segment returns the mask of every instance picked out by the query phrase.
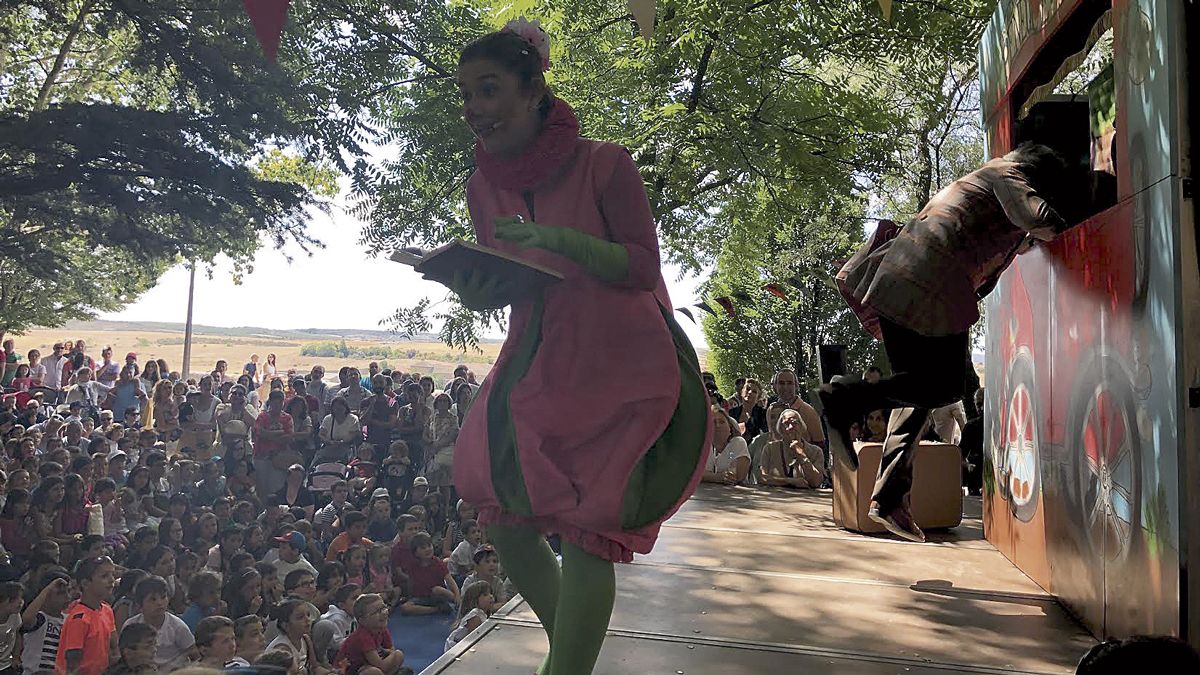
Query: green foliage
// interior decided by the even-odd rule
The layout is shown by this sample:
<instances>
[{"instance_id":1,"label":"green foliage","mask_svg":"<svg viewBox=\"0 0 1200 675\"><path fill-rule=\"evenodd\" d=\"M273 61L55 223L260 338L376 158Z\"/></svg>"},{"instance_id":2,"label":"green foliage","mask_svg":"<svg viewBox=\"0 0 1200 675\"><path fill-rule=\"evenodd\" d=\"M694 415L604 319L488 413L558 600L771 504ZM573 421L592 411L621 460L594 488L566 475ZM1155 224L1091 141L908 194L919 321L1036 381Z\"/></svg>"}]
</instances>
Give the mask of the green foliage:
<instances>
[{"instance_id":1,"label":"green foliage","mask_svg":"<svg viewBox=\"0 0 1200 675\"><path fill-rule=\"evenodd\" d=\"M58 244L68 257L70 273L48 276L32 275L18 259L0 255L0 334L20 334L34 327L60 327L69 321L91 319L100 311L112 311L122 306L153 285L165 266L161 264L140 265L125 252L118 249L89 249L81 237L68 237Z\"/></svg>"},{"instance_id":2,"label":"green foliage","mask_svg":"<svg viewBox=\"0 0 1200 675\"><path fill-rule=\"evenodd\" d=\"M799 3L660 0L654 39L642 40L624 2L603 0L493 4L465 0L447 5L412 3L424 19L394 29L422 48L408 76L389 90L389 104L376 107L375 123L398 151L395 158L375 166L360 166L354 180L367 245L385 250L414 244L428 246L469 234L462 187L472 170L472 138L462 121L451 78L459 47L520 13L541 19L552 38L550 85L577 110L584 135L626 145L638 163L657 217L664 258L696 273L730 257L756 261L754 279L826 278L830 270L813 266L811 250L819 250L828 264L830 241L839 252L860 239L868 191L896 188L911 167L897 146L908 147L927 126L926 140L945 129L936 122L968 107L952 88L943 91L947 73L965 73L993 3L987 0L948 0L937 3L896 3L891 23L883 22L875 2L827 0ZM494 317L475 316L455 307L429 319L444 321L443 339L466 346ZM797 237L796 223L820 215L825 204L852 204L857 212L840 211L839 220L824 220L828 233L806 224ZM845 317L819 328L803 327L808 340L844 334ZM818 293L818 303L802 305L841 314L834 299ZM969 154L971 147L949 150L960 138L953 130L942 143L953 156ZM416 307L398 312L395 327L413 323ZM774 343L768 348L794 355L798 350Z\"/></svg>"},{"instance_id":3,"label":"green foliage","mask_svg":"<svg viewBox=\"0 0 1200 675\"><path fill-rule=\"evenodd\" d=\"M339 192L338 173L325 164L315 164L297 155L287 153L277 148L273 148L260 158L253 168L256 176L264 180L280 183L301 185L317 196L330 199L336 197Z\"/></svg>"},{"instance_id":4,"label":"green foliage","mask_svg":"<svg viewBox=\"0 0 1200 675\"><path fill-rule=\"evenodd\" d=\"M301 355L326 358L353 359L385 359L389 358L404 359L412 359L419 355L418 350L407 348L391 348L380 345L373 345L362 347L349 347L343 339L341 342L325 341L304 344L301 349Z\"/></svg>"},{"instance_id":5,"label":"green foliage","mask_svg":"<svg viewBox=\"0 0 1200 675\"><path fill-rule=\"evenodd\" d=\"M716 317L703 314L702 324L709 347L709 368L716 376L723 391L733 391L733 382L739 377L755 376L766 382L780 369L794 370L805 388L816 386L818 375L818 344L842 344L847 346L847 368L851 372L882 362L881 346L864 331L832 285L832 274L862 241L861 203L851 198L818 205L797 217L789 231L781 228L762 237L730 238L726 251L718 259L714 275L705 288L708 297L743 295L750 299L733 300L739 311L735 318L718 309ZM785 289L789 299L783 300L762 289L767 283L776 283ZM768 210L776 207L775 202L762 202L759 207Z\"/></svg>"},{"instance_id":6,"label":"green foliage","mask_svg":"<svg viewBox=\"0 0 1200 675\"><path fill-rule=\"evenodd\" d=\"M369 99L357 88L390 69L385 56L376 57L376 68L344 70L299 20L288 21L278 66L266 64L241 3L230 0L188 0L166 3L153 0L0 0L0 207L0 255L15 271L60 287L58 298L71 300L68 311L85 315L123 305L154 283L156 275L115 287L92 276L79 251L112 251L131 268L160 273L180 259L211 263L219 254L231 257L240 272L266 244L278 248L292 241L305 250L321 245L306 234L309 212L337 191L335 168L347 173L373 132L363 123ZM336 7L317 17L325 3L302 3L317 6L292 13L304 21L337 26ZM17 327L27 322L20 308L0 300L0 321Z\"/></svg>"}]
</instances>

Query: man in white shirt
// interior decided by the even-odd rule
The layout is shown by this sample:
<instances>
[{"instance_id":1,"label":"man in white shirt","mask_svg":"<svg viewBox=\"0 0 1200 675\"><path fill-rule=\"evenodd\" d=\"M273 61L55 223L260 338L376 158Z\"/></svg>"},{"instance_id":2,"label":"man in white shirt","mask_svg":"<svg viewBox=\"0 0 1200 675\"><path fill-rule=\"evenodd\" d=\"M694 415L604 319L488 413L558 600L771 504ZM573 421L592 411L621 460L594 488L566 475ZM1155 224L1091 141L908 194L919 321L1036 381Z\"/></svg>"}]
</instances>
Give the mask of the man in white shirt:
<instances>
[{"instance_id":1,"label":"man in white shirt","mask_svg":"<svg viewBox=\"0 0 1200 675\"><path fill-rule=\"evenodd\" d=\"M314 566L303 556L303 552L307 550L307 541L302 533L294 531L274 539L279 544L278 549L279 560L274 563L279 578L286 578L289 573L298 569L305 570L317 577L317 572Z\"/></svg>"},{"instance_id":2,"label":"man in white shirt","mask_svg":"<svg viewBox=\"0 0 1200 675\"><path fill-rule=\"evenodd\" d=\"M55 343L53 346L53 351L51 355L43 359L42 363L45 365L46 371L43 381L43 385L54 390L60 390L62 387L62 373L66 358L64 354L64 347L62 343Z\"/></svg>"},{"instance_id":3,"label":"man in white shirt","mask_svg":"<svg viewBox=\"0 0 1200 675\"><path fill-rule=\"evenodd\" d=\"M362 387L357 369L352 369L348 375L348 382L347 386L340 389L335 395L335 397L340 397L345 399L351 408L351 412L358 412L361 410L362 402L371 393Z\"/></svg>"}]
</instances>

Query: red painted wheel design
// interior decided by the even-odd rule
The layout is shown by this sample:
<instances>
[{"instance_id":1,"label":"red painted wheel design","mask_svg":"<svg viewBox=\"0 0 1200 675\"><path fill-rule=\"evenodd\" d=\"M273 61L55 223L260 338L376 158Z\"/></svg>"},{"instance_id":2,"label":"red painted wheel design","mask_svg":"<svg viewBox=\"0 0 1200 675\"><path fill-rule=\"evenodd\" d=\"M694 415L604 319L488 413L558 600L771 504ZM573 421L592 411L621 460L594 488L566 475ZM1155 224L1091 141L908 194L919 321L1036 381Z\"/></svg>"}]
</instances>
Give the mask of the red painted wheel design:
<instances>
[{"instance_id":1,"label":"red painted wheel design","mask_svg":"<svg viewBox=\"0 0 1200 675\"><path fill-rule=\"evenodd\" d=\"M1017 354L1010 367L1004 422L1003 455L1002 463L998 463L998 483L1002 484L1012 512L1020 521L1029 522L1036 513L1041 488L1040 423L1036 384L1032 357L1026 351Z\"/></svg>"},{"instance_id":2,"label":"red painted wheel design","mask_svg":"<svg viewBox=\"0 0 1200 675\"><path fill-rule=\"evenodd\" d=\"M1110 561L1119 561L1126 558L1140 530L1141 490L1141 449L1136 427L1136 409L1131 380L1126 371L1115 358L1106 355L1097 358L1089 367L1073 402L1068 447L1078 483L1079 506L1082 529L1094 554Z\"/></svg>"}]
</instances>

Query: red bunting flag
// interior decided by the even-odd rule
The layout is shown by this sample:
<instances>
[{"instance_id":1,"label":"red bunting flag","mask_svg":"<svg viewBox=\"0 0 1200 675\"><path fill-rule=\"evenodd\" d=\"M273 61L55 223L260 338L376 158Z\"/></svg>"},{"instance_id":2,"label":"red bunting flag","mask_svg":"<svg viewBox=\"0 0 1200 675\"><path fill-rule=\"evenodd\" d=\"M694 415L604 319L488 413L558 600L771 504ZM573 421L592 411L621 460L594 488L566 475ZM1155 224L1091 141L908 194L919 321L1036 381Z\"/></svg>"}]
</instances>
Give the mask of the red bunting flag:
<instances>
[{"instance_id":1,"label":"red bunting flag","mask_svg":"<svg viewBox=\"0 0 1200 675\"><path fill-rule=\"evenodd\" d=\"M773 283L767 283L764 287L768 292L782 300L789 301L789 297L787 293L779 284Z\"/></svg>"},{"instance_id":2,"label":"red bunting flag","mask_svg":"<svg viewBox=\"0 0 1200 675\"><path fill-rule=\"evenodd\" d=\"M290 4L290 0L243 0L244 6L254 28L256 36L266 58L271 63L275 62L288 9Z\"/></svg>"},{"instance_id":3,"label":"red bunting flag","mask_svg":"<svg viewBox=\"0 0 1200 675\"><path fill-rule=\"evenodd\" d=\"M737 314L736 308L730 298L726 297L716 298L716 302L722 306L728 315L732 318L736 318Z\"/></svg>"}]
</instances>

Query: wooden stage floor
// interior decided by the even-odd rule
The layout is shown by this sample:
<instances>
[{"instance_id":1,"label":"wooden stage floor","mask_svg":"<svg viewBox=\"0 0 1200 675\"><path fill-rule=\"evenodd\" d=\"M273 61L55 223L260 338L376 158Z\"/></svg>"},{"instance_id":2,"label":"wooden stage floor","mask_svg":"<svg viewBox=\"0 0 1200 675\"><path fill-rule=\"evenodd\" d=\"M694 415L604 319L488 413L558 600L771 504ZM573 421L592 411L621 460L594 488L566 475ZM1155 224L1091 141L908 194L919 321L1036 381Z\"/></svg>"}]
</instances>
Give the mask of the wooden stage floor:
<instances>
[{"instance_id":1,"label":"wooden stage floor","mask_svg":"<svg viewBox=\"0 0 1200 675\"><path fill-rule=\"evenodd\" d=\"M869 675L892 673L919 675L957 673L1068 674L1094 641L1058 604L983 539L979 499L966 499L963 525L949 532L932 533L925 545L847 532L832 525L830 491L790 492L705 485L664 528L654 553L618 567L618 596L608 635L595 675L728 675L814 673ZM425 670L425 675L530 675L545 654L546 639L532 612L518 597L455 648Z\"/></svg>"}]
</instances>

